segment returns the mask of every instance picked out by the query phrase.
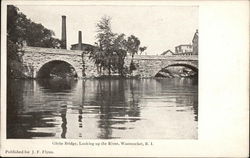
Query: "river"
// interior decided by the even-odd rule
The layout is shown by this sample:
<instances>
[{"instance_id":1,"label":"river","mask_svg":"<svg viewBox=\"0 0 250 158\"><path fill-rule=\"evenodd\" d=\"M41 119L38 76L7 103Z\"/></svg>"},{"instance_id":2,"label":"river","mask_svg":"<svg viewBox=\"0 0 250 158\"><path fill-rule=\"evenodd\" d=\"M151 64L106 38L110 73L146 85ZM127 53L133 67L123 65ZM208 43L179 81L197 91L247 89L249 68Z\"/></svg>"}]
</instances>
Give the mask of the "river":
<instances>
[{"instance_id":1,"label":"river","mask_svg":"<svg viewBox=\"0 0 250 158\"><path fill-rule=\"evenodd\" d=\"M7 138L36 139L66 138L71 139L197 139L198 135L198 85L196 79L167 78L169 79L102 79L72 80L57 80L53 79L49 80L8 80L7 97Z\"/></svg>"}]
</instances>

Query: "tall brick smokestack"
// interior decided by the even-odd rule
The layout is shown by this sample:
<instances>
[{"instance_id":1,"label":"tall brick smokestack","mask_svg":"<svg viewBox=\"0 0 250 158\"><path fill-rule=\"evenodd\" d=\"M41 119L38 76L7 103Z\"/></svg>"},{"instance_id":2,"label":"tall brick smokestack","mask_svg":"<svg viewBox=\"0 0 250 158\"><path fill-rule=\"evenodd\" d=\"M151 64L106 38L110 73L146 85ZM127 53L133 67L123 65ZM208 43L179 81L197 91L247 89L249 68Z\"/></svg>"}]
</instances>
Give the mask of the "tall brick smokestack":
<instances>
[{"instance_id":1,"label":"tall brick smokestack","mask_svg":"<svg viewBox=\"0 0 250 158\"><path fill-rule=\"evenodd\" d=\"M81 50L82 42L82 32L80 30L78 33L78 50Z\"/></svg>"},{"instance_id":2,"label":"tall brick smokestack","mask_svg":"<svg viewBox=\"0 0 250 158\"><path fill-rule=\"evenodd\" d=\"M66 34L66 16L63 15L62 18L62 34L61 38L62 42L62 49L67 49L67 42L66 37L67 39Z\"/></svg>"}]
</instances>

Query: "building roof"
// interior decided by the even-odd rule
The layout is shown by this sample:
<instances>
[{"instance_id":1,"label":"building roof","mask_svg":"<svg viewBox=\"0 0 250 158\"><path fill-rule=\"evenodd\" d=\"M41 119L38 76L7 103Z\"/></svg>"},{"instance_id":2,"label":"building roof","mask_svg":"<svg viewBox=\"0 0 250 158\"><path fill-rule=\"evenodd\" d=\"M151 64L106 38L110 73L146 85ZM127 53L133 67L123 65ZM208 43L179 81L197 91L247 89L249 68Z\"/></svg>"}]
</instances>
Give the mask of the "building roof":
<instances>
[{"instance_id":1,"label":"building roof","mask_svg":"<svg viewBox=\"0 0 250 158\"><path fill-rule=\"evenodd\" d=\"M182 44L175 47L187 46L193 46L190 44Z\"/></svg>"},{"instance_id":2,"label":"building roof","mask_svg":"<svg viewBox=\"0 0 250 158\"><path fill-rule=\"evenodd\" d=\"M97 47L96 46L89 44L85 43L81 43L81 45L93 47ZM73 44L70 46L78 46L78 42L77 44Z\"/></svg>"},{"instance_id":3,"label":"building roof","mask_svg":"<svg viewBox=\"0 0 250 158\"><path fill-rule=\"evenodd\" d=\"M175 54L170 50L166 50L168 51L164 51L161 55L166 55L168 53Z\"/></svg>"}]
</instances>

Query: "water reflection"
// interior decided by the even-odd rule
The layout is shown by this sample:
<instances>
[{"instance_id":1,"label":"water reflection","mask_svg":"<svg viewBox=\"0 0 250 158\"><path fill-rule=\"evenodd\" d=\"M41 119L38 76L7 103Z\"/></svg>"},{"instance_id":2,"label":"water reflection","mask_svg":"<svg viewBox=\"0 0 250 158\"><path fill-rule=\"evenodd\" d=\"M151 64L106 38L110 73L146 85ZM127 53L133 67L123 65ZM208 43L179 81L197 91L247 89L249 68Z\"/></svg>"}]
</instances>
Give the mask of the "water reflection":
<instances>
[{"instance_id":1,"label":"water reflection","mask_svg":"<svg viewBox=\"0 0 250 158\"><path fill-rule=\"evenodd\" d=\"M53 118L45 120L43 119L45 115L46 116L51 115L51 111L47 111L46 109L42 110L37 110L38 108L39 107L31 109L29 108L34 107L35 103L33 102L29 102L33 99L29 99L28 97L33 98L33 97L37 98L35 95L35 91L36 87L35 86L34 81L14 80L12 80L11 83L8 83L7 94L8 99L7 100L7 137L10 138L21 138L44 137L52 137L56 134L48 132L31 132L31 131L34 127L47 128L51 128L55 127L55 124L50 122L54 122ZM25 104L28 103L30 104Z\"/></svg>"},{"instance_id":2,"label":"water reflection","mask_svg":"<svg viewBox=\"0 0 250 158\"><path fill-rule=\"evenodd\" d=\"M74 89L76 85L77 81L71 78L67 79L66 78L64 79L41 79L37 80L38 84L39 84L39 86L43 87L43 88L52 92L60 92Z\"/></svg>"},{"instance_id":3,"label":"water reflection","mask_svg":"<svg viewBox=\"0 0 250 158\"><path fill-rule=\"evenodd\" d=\"M97 138L115 138L113 137L112 136L112 129L125 130L126 130L126 126L122 126L122 124L124 124L128 122L133 122L140 119L140 117L139 119L140 114L138 106L139 99L135 100L135 96L133 95L133 87L128 88L125 80L99 80L97 90L98 92L95 99L97 104L100 108L100 118L98 122L98 126L101 130L100 134ZM127 95L131 93L132 93L131 97L127 96ZM132 86L132 83L129 83L130 86ZM127 89L124 88L127 87Z\"/></svg>"},{"instance_id":4,"label":"water reflection","mask_svg":"<svg viewBox=\"0 0 250 158\"><path fill-rule=\"evenodd\" d=\"M121 79L113 80L109 79L95 80L52 80L10 80L8 84L7 104L7 138L58 138L109 139L119 138L124 139L148 138L193 139L197 138L198 104L197 81L190 79L143 79L139 80L133 79Z\"/></svg>"}]
</instances>

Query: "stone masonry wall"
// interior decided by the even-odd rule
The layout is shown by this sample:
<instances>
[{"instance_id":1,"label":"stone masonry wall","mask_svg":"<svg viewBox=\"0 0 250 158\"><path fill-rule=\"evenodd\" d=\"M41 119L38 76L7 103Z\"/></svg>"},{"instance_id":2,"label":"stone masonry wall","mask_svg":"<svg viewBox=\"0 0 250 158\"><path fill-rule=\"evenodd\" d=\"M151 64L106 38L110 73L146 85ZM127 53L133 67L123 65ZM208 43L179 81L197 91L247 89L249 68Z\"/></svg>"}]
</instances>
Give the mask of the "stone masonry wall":
<instances>
[{"instance_id":1,"label":"stone masonry wall","mask_svg":"<svg viewBox=\"0 0 250 158\"><path fill-rule=\"evenodd\" d=\"M87 78L91 78L100 76L100 72L98 72L98 69L93 60L94 59L90 59L88 55L86 55L83 57L85 70L83 75Z\"/></svg>"},{"instance_id":2,"label":"stone masonry wall","mask_svg":"<svg viewBox=\"0 0 250 158\"><path fill-rule=\"evenodd\" d=\"M172 65L189 65L193 67L198 69L198 56L175 56L171 57L161 56L138 55L134 57L133 62L135 64L136 70L133 71L131 75L134 76L136 76L140 78L148 78L153 77L162 69ZM127 57L125 61L125 65L128 66L130 65L132 58L133 57Z\"/></svg>"},{"instance_id":3,"label":"stone masonry wall","mask_svg":"<svg viewBox=\"0 0 250 158\"><path fill-rule=\"evenodd\" d=\"M97 77L101 75L107 75L109 72L99 72L96 65L95 65L93 60L89 58L89 56L83 53L83 51L76 50L54 49L49 48L31 47L25 47L24 52L22 57L23 63L27 68L29 72L25 72L28 77L36 78L38 72L43 65L51 61L57 60L64 61L72 65L77 73L79 78L88 78ZM136 69L128 76L136 76L140 78L154 77L161 69L174 64L183 64L190 65L198 69L198 56L168 56L146 55L135 55L133 59ZM129 68L132 60L131 56L125 58L125 67Z\"/></svg>"},{"instance_id":4,"label":"stone masonry wall","mask_svg":"<svg viewBox=\"0 0 250 158\"><path fill-rule=\"evenodd\" d=\"M28 68L28 72L24 72L26 75L32 78L36 78L39 70L43 65L51 61L57 60L64 61L68 63L72 66L73 66L79 78L88 78L97 77L101 74L97 71L97 67L92 59L90 59L88 55L83 54L83 51L76 50L56 49L49 48L31 47L24 47L24 52L22 57L24 66Z\"/></svg>"},{"instance_id":5,"label":"stone masonry wall","mask_svg":"<svg viewBox=\"0 0 250 158\"><path fill-rule=\"evenodd\" d=\"M33 73L30 73L30 75L33 75L28 77L36 78L38 72L43 65L47 63L55 60L64 61L68 63L73 66L79 78L80 77L81 78L82 77L83 65L81 54L72 52L70 53L62 49L41 48L38 47L28 47L23 49L25 52L22 57L23 61L23 64L30 69Z\"/></svg>"}]
</instances>

